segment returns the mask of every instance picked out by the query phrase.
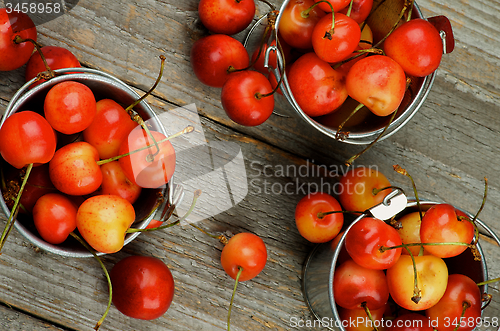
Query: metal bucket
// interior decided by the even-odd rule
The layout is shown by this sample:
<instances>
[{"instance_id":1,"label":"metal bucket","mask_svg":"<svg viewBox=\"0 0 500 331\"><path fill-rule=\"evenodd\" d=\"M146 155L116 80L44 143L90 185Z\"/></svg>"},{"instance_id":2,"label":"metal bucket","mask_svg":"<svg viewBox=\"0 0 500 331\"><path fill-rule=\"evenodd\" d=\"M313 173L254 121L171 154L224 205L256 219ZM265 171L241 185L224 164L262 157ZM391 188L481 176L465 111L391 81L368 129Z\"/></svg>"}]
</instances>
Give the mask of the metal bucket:
<instances>
[{"instance_id":1,"label":"metal bucket","mask_svg":"<svg viewBox=\"0 0 500 331\"><path fill-rule=\"evenodd\" d=\"M0 123L0 128L7 117L18 111L27 110L37 111L43 115L43 101L50 88L56 84L65 81L76 81L82 83L91 89L97 100L108 98L113 100L125 107L131 104L140 97L132 88L120 80L110 75L100 71L86 68L56 69L57 76L29 90L29 88L33 80L25 84L13 97L7 107L5 114ZM70 236L63 244L55 245L48 243L41 238L34 225L32 216L19 213L14 225L19 232L34 245L55 254L71 257L92 257L93 255L74 239ZM166 188L156 189L142 189L141 195L134 204L136 215L136 220L133 226L137 228L144 229L153 218L158 194L162 193L166 197L171 190L171 180ZM133 108L141 117L151 125L152 130L160 131L166 135L160 121L152 109L144 100L143 101ZM138 236L140 232L126 234L124 245L128 244ZM0 194L0 205L5 215L10 216L10 211ZM7 162L0 162L1 165Z\"/></svg>"},{"instance_id":2,"label":"metal bucket","mask_svg":"<svg viewBox=\"0 0 500 331\"><path fill-rule=\"evenodd\" d=\"M339 254L344 245L345 237L351 226L360 220L370 215L364 214L354 220L345 231L336 247L332 247L332 242L317 245L309 255L304 264L302 278L302 287L304 298L308 307L314 316L319 321L328 321L327 329L338 331L346 331L342 325L337 306L335 302L333 290L333 282L336 264ZM455 257L444 259L448 267L449 274L458 273L463 274L469 277L477 283L488 280L488 273L483 251L478 242L477 247L482 260L476 262L469 248L462 253ZM413 201L408 203L406 208L401 212L397 214L400 217L411 212L418 211L417 202ZM500 240L492 230L480 220L476 218L476 223L488 232L497 242L500 246ZM436 202L421 201L421 206L424 211L437 204ZM480 288L482 294L487 293L487 284ZM472 219L475 216L458 208Z\"/></svg>"},{"instance_id":3,"label":"metal bucket","mask_svg":"<svg viewBox=\"0 0 500 331\"><path fill-rule=\"evenodd\" d=\"M272 68L278 81L283 74L282 92L285 98L302 119L314 128L326 135L335 139L338 127L359 103L349 97L344 104L337 111L323 116L312 118L305 114L296 101L291 91L283 66L283 62L278 54L278 68ZM425 101L434 81L435 73L422 78L412 77L411 92L407 91L394 119L380 140L387 138L403 127L416 113ZM344 126L344 130L349 132L348 137L341 141L351 144L368 144L374 141L382 132L389 122L391 116L380 117L373 114L364 106ZM373 14L366 21L372 30L375 42L383 38L392 27L403 7L404 0L385 0L384 4ZM274 36L275 40L279 32L279 26L283 11L291 0L284 0L276 20L276 27ZM412 12L412 18L423 18L423 14L415 3ZM268 47L268 53L272 48L276 52L276 47ZM373 8L381 1L375 0Z\"/></svg>"}]
</instances>

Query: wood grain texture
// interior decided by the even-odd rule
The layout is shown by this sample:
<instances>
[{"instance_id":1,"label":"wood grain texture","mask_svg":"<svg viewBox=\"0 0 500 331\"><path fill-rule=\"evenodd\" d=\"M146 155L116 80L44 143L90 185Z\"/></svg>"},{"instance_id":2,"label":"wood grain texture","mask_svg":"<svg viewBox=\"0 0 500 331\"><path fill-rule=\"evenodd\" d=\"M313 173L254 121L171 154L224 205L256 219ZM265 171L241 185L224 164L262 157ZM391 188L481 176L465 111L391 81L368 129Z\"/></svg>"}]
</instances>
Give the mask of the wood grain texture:
<instances>
[{"instance_id":1,"label":"wood grain texture","mask_svg":"<svg viewBox=\"0 0 500 331\"><path fill-rule=\"evenodd\" d=\"M199 224L209 231L233 233L251 231L262 237L268 248L269 260L263 272L253 280L239 284L232 316L232 330L291 330L290 319L313 320L302 298L300 278L303 261L313 246L302 239L294 227L294 206L301 197L316 185L332 185L345 168L344 161L363 148L335 141L308 127L283 99L277 101L276 112L287 117L273 115L265 124L255 128L242 127L231 122L220 107L220 89L207 87L198 82L190 66L189 54L192 43L208 33L201 25L197 16L197 0L180 1L163 0L107 2L82 0L70 13L38 27L40 42L45 45L57 45L69 48L84 65L111 73L143 92L153 84L159 69L159 54L167 58L164 78L149 101L160 115L176 107L195 103L202 118L203 131L209 141L235 142L241 147L247 169L249 195L235 207ZM454 52L445 56L427 100L412 120L396 134L377 144L358 160L358 164L377 166L395 184L411 193L411 185L407 178L392 171L392 165L400 164L412 174L422 198L451 203L473 213L479 209L484 189L484 176L489 180L488 200L480 218L500 234L499 210L500 132L500 81L499 66L500 4L495 0L469 1L421 0L417 2L425 16L446 15L451 21L457 42ZM3 250L0 259L0 301L42 319L38 321L3 308L0 314L16 321L5 324L11 329L22 330L24 324L43 330L48 320L55 324L47 329L90 330L105 310L107 299L107 285L101 270L93 259L69 259L34 250L15 230ZM141 235L121 252L104 258L107 268L129 254L145 254L161 258L171 269L176 281L176 294L169 312L156 321L138 321L123 316L113 307L100 330L224 330L233 281L220 268L219 258L222 245L189 227L177 227L164 232ZM12 72L0 73L0 112L4 111L10 98L23 83L24 72L22 68ZM499 248L485 239L483 246L491 278L500 276ZM486 309L487 316L500 316L499 285L490 286L494 302ZM319 175L314 164L328 167L328 174ZM267 10L266 4L258 3L258 16ZM282 170L300 168L307 172L293 174ZM322 328L306 327L300 330L317 330ZM279 7L279 1L270 1ZM243 33L236 36L241 41Z\"/></svg>"}]
</instances>

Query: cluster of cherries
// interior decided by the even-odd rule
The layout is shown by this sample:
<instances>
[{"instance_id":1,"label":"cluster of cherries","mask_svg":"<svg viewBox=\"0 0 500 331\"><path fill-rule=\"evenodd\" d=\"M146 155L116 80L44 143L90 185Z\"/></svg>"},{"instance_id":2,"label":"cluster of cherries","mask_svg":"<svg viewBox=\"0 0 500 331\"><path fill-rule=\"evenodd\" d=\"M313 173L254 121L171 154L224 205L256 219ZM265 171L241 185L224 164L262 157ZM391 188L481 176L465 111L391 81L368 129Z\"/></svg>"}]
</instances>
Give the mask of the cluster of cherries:
<instances>
[{"instance_id":1,"label":"cluster of cherries","mask_svg":"<svg viewBox=\"0 0 500 331\"><path fill-rule=\"evenodd\" d=\"M162 133L151 129L133 109L148 93L125 109L119 104L120 100L104 99L97 100L92 90L82 82L65 80L50 87L38 109L23 109L8 116L0 128L0 154L2 158L2 192L11 212L0 240L0 250L13 227L18 212L32 215L37 232L46 242L56 245L63 243L71 236L90 250L99 261L106 275L110 291L110 299L105 313L94 329L99 328L108 312L112 301L118 310L130 317L149 320L162 316L168 310L174 295L174 282L169 268L159 259L146 256L130 256L118 262L109 274L96 253L114 253L121 250L127 233L158 230L178 224L187 217L194 207L198 192L188 213L175 222L164 222L172 215L163 213L161 219L152 221L145 230L130 228L136 220L134 205L144 189L156 189L167 185L175 170L175 154L170 139L193 130L192 126L168 138ZM0 71L16 70L26 64L26 82L31 81L31 88L56 76L54 69L81 67L76 57L65 48L38 45L36 28L28 16L20 12L7 13L4 7L0 11L0 39ZM267 251L262 238L250 233L239 233L227 240L221 255L221 264L226 273L238 281L250 280L261 272L267 260ZM146 269L148 277L147 283L142 280ZM161 205L164 197L160 196L156 204ZM162 56L162 69L165 60Z\"/></svg>"},{"instance_id":2,"label":"cluster of cherries","mask_svg":"<svg viewBox=\"0 0 500 331\"><path fill-rule=\"evenodd\" d=\"M383 330L386 325L388 331L471 331L480 323L483 298L478 284L464 274L449 274L446 259L458 256L469 247L476 258L480 258L475 245L477 240L475 223L467 215L448 204L437 204L424 211L411 212L399 218L385 222L372 217L365 216L349 227L347 233L341 232L346 212L358 215L383 201L393 188L385 176L376 170L359 166L344 175L339 183L344 189L337 199L326 193L314 193L302 198L296 206L295 218L297 227L302 236L312 242L319 243L331 242L333 250L345 236L336 264L333 282L333 292L341 320L346 322L346 330ZM409 176L404 169L396 166L398 172ZM391 323L382 323L382 319L391 319ZM348 321L358 321L354 326Z\"/></svg>"}]
</instances>

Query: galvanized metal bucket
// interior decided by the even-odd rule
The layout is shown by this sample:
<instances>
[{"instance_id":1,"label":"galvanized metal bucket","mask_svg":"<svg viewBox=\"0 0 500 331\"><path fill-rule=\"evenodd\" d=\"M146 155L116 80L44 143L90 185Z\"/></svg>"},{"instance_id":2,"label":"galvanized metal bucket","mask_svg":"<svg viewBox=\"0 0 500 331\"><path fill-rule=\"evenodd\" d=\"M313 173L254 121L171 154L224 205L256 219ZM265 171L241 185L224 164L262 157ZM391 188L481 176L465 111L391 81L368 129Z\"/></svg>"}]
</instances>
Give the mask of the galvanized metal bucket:
<instances>
[{"instance_id":1,"label":"galvanized metal bucket","mask_svg":"<svg viewBox=\"0 0 500 331\"><path fill-rule=\"evenodd\" d=\"M284 75L281 91L288 102L301 118L315 129L332 138L336 139L337 130L339 125L359 103L349 97L340 109L330 114L313 118L308 116L297 103L290 88L284 68L282 56L278 52L278 68L271 68L278 80ZM387 138L403 127L416 113L421 107L429 94L435 78L435 72L423 78L412 77L411 92L407 91L402 103L397 112L396 116L383 135L380 140ZM373 142L383 131L389 122L391 116L380 117L373 114L364 106L359 112L348 121L344 127L345 131L349 131L349 135L342 141L351 144L368 144ZM377 15L372 15L366 20L374 34L374 41L383 37L391 28L403 7L404 0L385 0L384 4L377 10ZM280 22L284 8L293 0L285 0L281 6L275 25L274 38L278 36ZM249 44L249 40L256 31L259 25L263 24L263 19L254 25L247 36L244 45ZM417 4L413 4L412 17L417 18L424 18ZM269 52L276 51L275 45L267 48L267 59ZM374 8L381 0L375 0ZM446 41L446 36L442 35L444 45ZM380 15L378 11L383 11Z\"/></svg>"},{"instance_id":2,"label":"galvanized metal bucket","mask_svg":"<svg viewBox=\"0 0 500 331\"><path fill-rule=\"evenodd\" d=\"M346 331L342 324L334 297L333 282L337 259L344 245L345 237L351 226L360 220L371 215L367 214L363 214L354 220L347 228L336 246L332 246L332 242L317 245L309 255L306 260L303 267L302 282L302 288L305 301L308 307L314 316L318 321L328 321L325 326L330 330L341 331ZM481 257L481 261L475 261L472 252L468 249L461 254L455 257L445 259L450 274L455 273L463 274L469 277L477 283L488 280L488 274L484 254L478 242L477 248ZM411 212L418 211L417 203L414 201L410 201L404 210L396 214L399 217ZM476 218L476 223L493 237L500 246L500 238L485 224L480 220ZM439 203L435 202L421 201L422 210L426 210ZM487 293L487 284L480 288L482 293ZM474 215L462 210L466 215L472 219Z\"/></svg>"},{"instance_id":3,"label":"galvanized metal bucket","mask_svg":"<svg viewBox=\"0 0 500 331\"><path fill-rule=\"evenodd\" d=\"M84 84L92 90L97 100L105 98L112 99L126 107L141 97L131 87L115 77L101 71L85 68L56 69L57 76L31 89L30 86L34 80L27 83L13 96L0 123L0 128L7 117L18 111L29 110L43 112L43 101L50 88L56 84L65 81L76 81ZM64 243L57 245L49 244L41 238L34 226L32 216L19 213L14 225L19 232L34 245L55 254L71 257L90 257L94 256L73 238L68 238ZM136 215L136 222L132 227L143 229L147 226L154 216L154 210L159 206L155 206L158 194L162 193L166 197L172 192L171 186L172 179L165 188L157 189L143 189L139 198L134 204ZM146 102L142 101L134 109L142 118L150 124L152 129L166 134L160 121L152 109ZM138 236L140 232L126 234L124 245L128 244ZM5 215L10 216L10 211L0 194L0 205Z\"/></svg>"}]
</instances>

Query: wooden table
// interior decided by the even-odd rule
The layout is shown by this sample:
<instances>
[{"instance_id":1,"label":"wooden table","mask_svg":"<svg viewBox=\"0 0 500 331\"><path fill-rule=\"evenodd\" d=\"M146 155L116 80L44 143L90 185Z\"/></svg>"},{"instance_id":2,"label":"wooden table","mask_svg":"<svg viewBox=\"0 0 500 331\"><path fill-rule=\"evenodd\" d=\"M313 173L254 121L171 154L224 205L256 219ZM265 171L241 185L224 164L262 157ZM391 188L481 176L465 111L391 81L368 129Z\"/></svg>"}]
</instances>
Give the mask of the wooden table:
<instances>
[{"instance_id":1,"label":"wooden table","mask_svg":"<svg viewBox=\"0 0 500 331\"><path fill-rule=\"evenodd\" d=\"M207 141L236 142L241 148L247 167L249 191L244 200L232 208L198 224L208 231L236 233L248 230L262 237L268 248L268 262L263 272L256 278L239 285L232 316L233 330L290 330L292 318L308 321L314 320L305 304L301 290L301 271L304 260L314 246L301 238L294 225L294 207L303 194L275 194L271 191L263 192L263 184L281 186L291 183L320 181L318 175L296 178L277 172L280 167L289 166L313 168L320 164L344 169L343 162L362 148L335 141L310 128L284 101L275 110L284 116L273 115L265 124L254 128L239 126L229 120L221 107L219 89L207 87L198 82L190 66L189 53L193 42L207 33L198 22L197 0L132 1L106 2L94 0L82 0L69 13L38 27L40 44L68 47L84 65L115 75L140 91L146 91L155 80L159 67L158 55L163 54L167 59L165 75L149 102L159 114L194 102L198 110ZM500 5L496 0L464 1L419 0L419 5L425 16L446 15L452 22L456 39L456 51L444 57L427 100L413 119L396 134L377 144L357 161L358 165L376 165L393 183L410 191L408 179L392 171L392 165L399 164L412 173L422 198L451 203L475 214L481 204L485 176L489 181L488 200L480 218L500 234L500 138L500 40ZM107 284L99 265L92 259L71 259L37 250L14 230L0 256L0 330L90 330L105 310L107 299ZM176 286L174 301L166 314L157 320L143 321L125 317L113 307L101 328L107 330L224 330L233 282L220 267L221 244L189 227L177 227L166 231L143 234L117 254L103 256L103 260L108 269L121 259L132 254L152 255L162 259L171 268ZM24 67L14 71L0 73L0 110L2 114L13 94L24 84ZM481 238L491 278L500 277L500 250L487 235ZM499 284L489 287L493 299L484 316L500 317ZM259 2L257 15L263 14L267 7ZM304 327L302 331L322 328ZM333 182L339 178L325 178Z\"/></svg>"}]
</instances>

